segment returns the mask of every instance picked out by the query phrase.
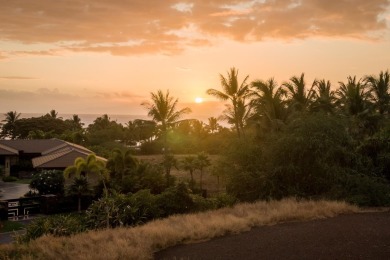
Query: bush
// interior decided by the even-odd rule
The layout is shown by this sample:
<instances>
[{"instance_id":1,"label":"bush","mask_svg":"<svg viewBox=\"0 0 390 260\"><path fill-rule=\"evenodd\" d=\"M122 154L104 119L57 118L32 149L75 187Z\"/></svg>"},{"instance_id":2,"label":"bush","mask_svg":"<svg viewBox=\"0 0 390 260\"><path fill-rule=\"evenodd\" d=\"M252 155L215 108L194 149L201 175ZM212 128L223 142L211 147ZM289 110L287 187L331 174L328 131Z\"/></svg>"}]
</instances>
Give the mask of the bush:
<instances>
[{"instance_id":1,"label":"bush","mask_svg":"<svg viewBox=\"0 0 390 260\"><path fill-rule=\"evenodd\" d=\"M376 207L381 206L390 206L390 185L385 179L372 176L368 176L363 174L354 174L346 173L338 177L338 184L332 191L329 197L332 199L342 199L350 203L355 204L359 206L374 206Z\"/></svg>"},{"instance_id":2,"label":"bush","mask_svg":"<svg viewBox=\"0 0 390 260\"><path fill-rule=\"evenodd\" d=\"M47 217L42 217L34 219L26 228L26 233L18 237L17 240L19 243L24 242L28 242L35 239L48 234L55 236L68 236L82 232L86 231L87 227L86 222L84 216L76 214L70 214L66 215L55 215Z\"/></svg>"},{"instance_id":3,"label":"bush","mask_svg":"<svg viewBox=\"0 0 390 260\"><path fill-rule=\"evenodd\" d=\"M157 200L156 202L161 211L161 216L164 217L175 214L181 214L189 212L193 209L194 204L192 199L190 195L190 191L185 183L180 183L176 186L167 189L162 193L157 196Z\"/></svg>"},{"instance_id":4,"label":"bush","mask_svg":"<svg viewBox=\"0 0 390 260\"><path fill-rule=\"evenodd\" d=\"M88 224L90 227L95 229L108 227L129 226L139 224L143 222L147 218L144 214L144 211L140 210L135 203L131 200L131 195L127 195L115 193L110 195L109 197L101 198L97 201L93 202L87 210L86 212Z\"/></svg>"},{"instance_id":5,"label":"bush","mask_svg":"<svg viewBox=\"0 0 390 260\"><path fill-rule=\"evenodd\" d=\"M44 170L40 172L35 174L32 179L30 184L30 188L38 190L39 194L41 195L50 194L63 195L64 193L64 178L63 173L62 171L54 170Z\"/></svg>"}]
</instances>

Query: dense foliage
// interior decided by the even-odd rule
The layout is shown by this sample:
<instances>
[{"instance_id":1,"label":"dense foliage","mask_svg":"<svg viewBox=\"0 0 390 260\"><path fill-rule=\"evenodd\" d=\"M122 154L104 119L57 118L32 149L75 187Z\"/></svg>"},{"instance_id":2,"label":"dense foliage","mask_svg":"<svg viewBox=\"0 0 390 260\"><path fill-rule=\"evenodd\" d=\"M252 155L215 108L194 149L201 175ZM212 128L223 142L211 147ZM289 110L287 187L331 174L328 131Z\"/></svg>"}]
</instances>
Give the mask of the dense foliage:
<instances>
[{"instance_id":1,"label":"dense foliage","mask_svg":"<svg viewBox=\"0 0 390 260\"><path fill-rule=\"evenodd\" d=\"M64 178L63 173L62 171L54 170L43 170L43 171L36 173L33 177L30 184L30 188L38 191L40 195L50 194L63 195L64 193Z\"/></svg>"}]
</instances>

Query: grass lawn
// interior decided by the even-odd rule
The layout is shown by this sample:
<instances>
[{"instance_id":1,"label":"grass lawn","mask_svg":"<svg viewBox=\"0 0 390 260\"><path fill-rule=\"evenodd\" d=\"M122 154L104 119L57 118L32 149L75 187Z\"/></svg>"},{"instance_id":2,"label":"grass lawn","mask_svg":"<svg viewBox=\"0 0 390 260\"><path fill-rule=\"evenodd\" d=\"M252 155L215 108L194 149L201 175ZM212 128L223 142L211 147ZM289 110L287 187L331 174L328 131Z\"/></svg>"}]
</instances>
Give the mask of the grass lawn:
<instances>
[{"instance_id":1,"label":"grass lawn","mask_svg":"<svg viewBox=\"0 0 390 260\"><path fill-rule=\"evenodd\" d=\"M15 231L19 230L24 228L24 224L20 223L21 222L9 221L1 221L0 228L0 233Z\"/></svg>"},{"instance_id":2,"label":"grass lawn","mask_svg":"<svg viewBox=\"0 0 390 260\"><path fill-rule=\"evenodd\" d=\"M31 180L32 179L17 179L19 180L15 181L15 183L26 184L30 184Z\"/></svg>"}]
</instances>

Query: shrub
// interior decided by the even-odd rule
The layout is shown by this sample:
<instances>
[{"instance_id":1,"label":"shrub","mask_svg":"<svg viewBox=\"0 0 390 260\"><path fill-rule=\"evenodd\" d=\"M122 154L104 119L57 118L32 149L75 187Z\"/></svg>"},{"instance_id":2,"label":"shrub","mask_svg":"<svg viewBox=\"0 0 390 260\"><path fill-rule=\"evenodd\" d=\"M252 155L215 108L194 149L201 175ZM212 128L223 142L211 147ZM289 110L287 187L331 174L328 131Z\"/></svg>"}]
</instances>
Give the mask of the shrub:
<instances>
[{"instance_id":1,"label":"shrub","mask_svg":"<svg viewBox=\"0 0 390 260\"><path fill-rule=\"evenodd\" d=\"M361 206L390 206L390 185L385 179L366 175L362 174L355 174L345 173L339 176L338 180L338 184L332 191L329 197L332 199L342 199L348 202Z\"/></svg>"},{"instance_id":2,"label":"shrub","mask_svg":"<svg viewBox=\"0 0 390 260\"><path fill-rule=\"evenodd\" d=\"M135 203L133 204L131 200L131 195L127 195L115 193L107 197L101 198L90 205L86 212L87 218L88 223L90 227L95 229L107 227L129 226L137 224L142 223L146 218L143 211L138 208Z\"/></svg>"},{"instance_id":3,"label":"shrub","mask_svg":"<svg viewBox=\"0 0 390 260\"><path fill-rule=\"evenodd\" d=\"M63 195L64 193L64 178L63 173L62 171L54 170L44 170L40 172L35 174L32 179L30 184L30 188L38 190L39 194L41 195L50 194L54 194Z\"/></svg>"},{"instance_id":4,"label":"shrub","mask_svg":"<svg viewBox=\"0 0 390 260\"><path fill-rule=\"evenodd\" d=\"M180 214L185 213L191 211L194 205L192 198L190 196L190 191L185 183L180 183L176 186L167 189L161 194L157 195L157 199L156 203L161 210L161 216L163 217L175 214Z\"/></svg>"},{"instance_id":5,"label":"shrub","mask_svg":"<svg viewBox=\"0 0 390 260\"><path fill-rule=\"evenodd\" d=\"M24 242L28 242L44 235L63 236L68 236L82 232L87 230L87 228L84 216L76 214L69 214L67 215L55 215L47 217L42 217L34 219L26 228L26 233L16 238L19 243Z\"/></svg>"}]
</instances>

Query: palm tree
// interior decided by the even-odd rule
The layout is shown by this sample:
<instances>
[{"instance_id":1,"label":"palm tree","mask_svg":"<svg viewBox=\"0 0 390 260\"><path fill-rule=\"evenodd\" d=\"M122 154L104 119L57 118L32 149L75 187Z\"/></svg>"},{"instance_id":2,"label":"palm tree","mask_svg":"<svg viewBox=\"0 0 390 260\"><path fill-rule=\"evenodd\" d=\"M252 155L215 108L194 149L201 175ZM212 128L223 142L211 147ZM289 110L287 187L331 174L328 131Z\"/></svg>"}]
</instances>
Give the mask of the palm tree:
<instances>
[{"instance_id":1,"label":"palm tree","mask_svg":"<svg viewBox=\"0 0 390 260\"><path fill-rule=\"evenodd\" d=\"M108 190L106 185L106 181L109 177L107 170L103 161L98 159L95 154L90 154L85 158L79 157L75 159L74 165L67 167L64 171L64 177L69 178L73 176L77 178L81 176L85 177L87 181L89 176L90 175L94 175L99 177L102 181L104 188L104 192L106 200L108 197ZM107 230L109 227L110 210L108 206L105 207L107 217L106 222Z\"/></svg>"},{"instance_id":2,"label":"palm tree","mask_svg":"<svg viewBox=\"0 0 390 260\"><path fill-rule=\"evenodd\" d=\"M256 115L264 122L267 127L277 127L287 119L287 115L286 102L285 100L287 93L285 89L278 87L276 81L272 78L265 82L260 80L252 82L251 86L254 90L251 95L253 99L252 104L254 107Z\"/></svg>"},{"instance_id":3,"label":"palm tree","mask_svg":"<svg viewBox=\"0 0 390 260\"><path fill-rule=\"evenodd\" d=\"M69 166L64 170L64 177L66 178L83 176L87 178L88 180L89 175L95 175L102 178L104 180L108 178L108 174L107 174L104 161L98 159L95 154L90 154L85 158L79 157L75 159L74 164L75 165Z\"/></svg>"},{"instance_id":4,"label":"palm tree","mask_svg":"<svg viewBox=\"0 0 390 260\"><path fill-rule=\"evenodd\" d=\"M358 80L354 77L348 76L348 83L339 82L340 86L336 93L338 97L337 104L340 111L349 117L350 121L349 131L351 135L354 135L357 140L362 139L367 135L371 135L378 130L380 122L380 116L372 113L373 104L371 103L372 97L371 91L364 82L360 79Z\"/></svg>"},{"instance_id":5,"label":"palm tree","mask_svg":"<svg viewBox=\"0 0 390 260\"><path fill-rule=\"evenodd\" d=\"M84 124L83 122L82 124L80 117L76 114L75 113L72 117L71 121L73 126L73 131L80 130L81 130Z\"/></svg>"},{"instance_id":6,"label":"palm tree","mask_svg":"<svg viewBox=\"0 0 390 260\"><path fill-rule=\"evenodd\" d=\"M220 127L220 125L218 123L218 119L214 117L210 117L209 119L208 117L208 123L206 127L208 131L212 133L212 134L216 132L217 132Z\"/></svg>"},{"instance_id":7,"label":"palm tree","mask_svg":"<svg viewBox=\"0 0 390 260\"><path fill-rule=\"evenodd\" d=\"M166 179L167 183L167 187L169 187L171 183L171 178L170 174L172 167L178 168L178 162L175 156L172 154L165 153L163 159L162 165L165 171Z\"/></svg>"},{"instance_id":8,"label":"palm tree","mask_svg":"<svg viewBox=\"0 0 390 260\"><path fill-rule=\"evenodd\" d=\"M376 108L382 116L385 112L389 113L390 97L390 76L389 71L383 72L382 70L379 75L379 77L371 76L366 76L364 79L365 82L369 87L373 94L373 98L375 103Z\"/></svg>"},{"instance_id":9,"label":"palm tree","mask_svg":"<svg viewBox=\"0 0 390 260\"><path fill-rule=\"evenodd\" d=\"M335 104L335 103L337 99L335 95L335 91L331 90L331 84L329 80L321 79L323 80L315 80L313 84L314 87L313 92L314 92L313 96L314 100L312 104L311 105L311 110L314 111L321 111L332 114L334 112Z\"/></svg>"},{"instance_id":10,"label":"palm tree","mask_svg":"<svg viewBox=\"0 0 390 260\"><path fill-rule=\"evenodd\" d=\"M55 112L57 111L53 109L48 113L45 115L48 116L54 119L59 118L57 119L62 119L62 117L56 117L58 116L58 112Z\"/></svg>"},{"instance_id":11,"label":"palm tree","mask_svg":"<svg viewBox=\"0 0 390 260\"><path fill-rule=\"evenodd\" d=\"M230 124L236 124L238 121L238 126L240 130L239 136L243 136L245 135L244 128L249 120L253 115L253 110L251 104L245 102L245 99L239 99L236 104L236 108L229 104L226 105L227 108L224 111L224 115L220 117L225 120Z\"/></svg>"},{"instance_id":12,"label":"palm tree","mask_svg":"<svg viewBox=\"0 0 390 260\"><path fill-rule=\"evenodd\" d=\"M178 99L171 97L168 90L165 94L160 90L158 90L157 93L151 93L152 104L148 102L144 102L140 105L142 105L148 109L148 116L152 117L155 122L159 124L162 133L164 144L164 152L167 153L167 132L169 128L173 126L175 122L176 122L185 114L191 112L191 111L188 107L178 110L177 111L177 107Z\"/></svg>"},{"instance_id":13,"label":"palm tree","mask_svg":"<svg viewBox=\"0 0 390 260\"><path fill-rule=\"evenodd\" d=\"M120 181L121 181L128 170L134 170L137 168L138 164L138 160L134 157L132 156L131 151L132 150L123 151L117 148L115 148L112 152L111 156L107 162L107 169L108 169L113 173L115 173L115 177Z\"/></svg>"},{"instance_id":14,"label":"palm tree","mask_svg":"<svg viewBox=\"0 0 390 260\"><path fill-rule=\"evenodd\" d=\"M13 139L17 138L16 137L16 126L15 124L21 115L21 113L17 113L16 111L10 111L5 114L5 119L1 121L6 123L2 126L2 131L1 135Z\"/></svg>"},{"instance_id":15,"label":"palm tree","mask_svg":"<svg viewBox=\"0 0 390 260\"><path fill-rule=\"evenodd\" d=\"M297 111L302 111L307 109L312 101L314 96L313 87L313 85L307 92L306 88L306 84L304 78L304 73L302 73L300 77L294 76L290 78L290 82L286 82L282 84L287 90L288 95L290 99L290 103L293 109Z\"/></svg>"},{"instance_id":16,"label":"palm tree","mask_svg":"<svg viewBox=\"0 0 390 260\"><path fill-rule=\"evenodd\" d=\"M346 114L354 116L354 115L358 115L364 112L365 113L369 111L370 107L371 92L364 83L360 80L356 81L356 76L353 77L349 76L347 83L339 82L340 86L336 93L338 97L338 105Z\"/></svg>"},{"instance_id":17,"label":"palm tree","mask_svg":"<svg viewBox=\"0 0 390 260\"><path fill-rule=\"evenodd\" d=\"M194 136L201 137L206 133L206 128L205 130L204 123L202 121L194 119L195 120L191 120L191 126L192 130L191 131Z\"/></svg>"},{"instance_id":18,"label":"palm tree","mask_svg":"<svg viewBox=\"0 0 390 260\"><path fill-rule=\"evenodd\" d=\"M90 190L88 182L86 178L82 176L78 176L80 177L75 177L71 186L69 187L68 192L69 195L76 195L78 199L78 212L81 212L81 200L82 196L89 195L92 193L91 188Z\"/></svg>"},{"instance_id":19,"label":"palm tree","mask_svg":"<svg viewBox=\"0 0 390 260\"><path fill-rule=\"evenodd\" d=\"M198 154L196 159L197 159L196 163L197 167L200 171L200 188L202 191L202 182L203 172L204 168L205 168L211 165L210 160L207 154L203 152L202 152Z\"/></svg>"},{"instance_id":20,"label":"palm tree","mask_svg":"<svg viewBox=\"0 0 390 260\"><path fill-rule=\"evenodd\" d=\"M193 188L195 183L193 176L193 173L196 168L197 170L197 161L195 156L191 156L191 155L183 158L182 163L184 169L190 172L191 180L190 184L191 188Z\"/></svg>"},{"instance_id":21,"label":"palm tree","mask_svg":"<svg viewBox=\"0 0 390 260\"><path fill-rule=\"evenodd\" d=\"M230 123L234 125L238 135L240 138L242 130L241 126L243 125L242 118L242 111L239 111L239 105L242 108L245 102L243 101L249 93L249 87L246 82L249 76L245 77L241 84L238 83L238 70L233 67L230 70L226 78L220 73L220 80L222 88L222 91L214 89L208 89L207 94L211 95L219 99L224 101L228 100L231 102L231 106L227 112L229 113Z\"/></svg>"}]
</instances>

